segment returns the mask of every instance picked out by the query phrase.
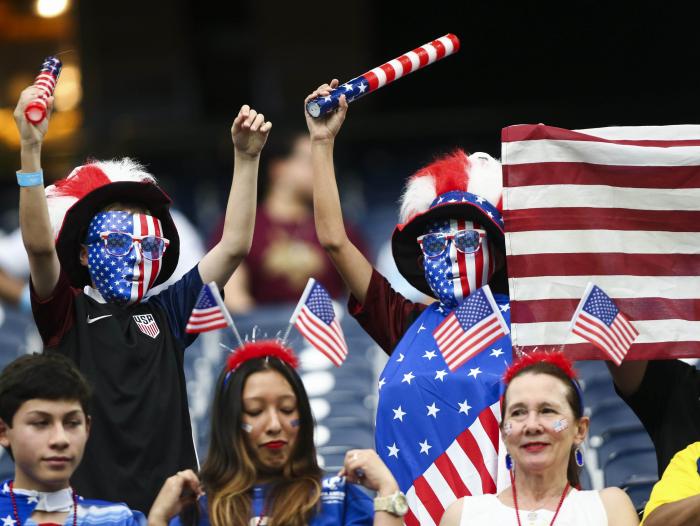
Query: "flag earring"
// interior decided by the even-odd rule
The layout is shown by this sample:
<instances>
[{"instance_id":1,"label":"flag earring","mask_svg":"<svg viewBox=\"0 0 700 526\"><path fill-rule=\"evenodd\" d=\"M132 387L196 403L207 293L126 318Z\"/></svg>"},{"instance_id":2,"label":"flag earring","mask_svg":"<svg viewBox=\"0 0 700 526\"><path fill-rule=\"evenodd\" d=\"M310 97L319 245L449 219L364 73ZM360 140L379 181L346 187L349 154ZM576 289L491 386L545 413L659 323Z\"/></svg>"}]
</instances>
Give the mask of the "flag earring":
<instances>
[{"instance_id":1,"label":"flag earring","mask_svg":"<svg viewBox=\"0 0 700 526\"><path fill-rule=\"evenodd\" d=\"M508 471L512 471L514 467L514 464L512 458L509 453L506 453L505 458L505 465Z\"/></svg>"},{"instance_id":2,"label":"flag earring","mask_svg":"<svg viewBox=\"0 0 700 526\"><path fill-rule=\"evenodd\" d=\"M583 467L584 465L584 460L582 451L579 445L575 449L574 453L575 461L578 467Z\"/></svg>"}]
</instances>

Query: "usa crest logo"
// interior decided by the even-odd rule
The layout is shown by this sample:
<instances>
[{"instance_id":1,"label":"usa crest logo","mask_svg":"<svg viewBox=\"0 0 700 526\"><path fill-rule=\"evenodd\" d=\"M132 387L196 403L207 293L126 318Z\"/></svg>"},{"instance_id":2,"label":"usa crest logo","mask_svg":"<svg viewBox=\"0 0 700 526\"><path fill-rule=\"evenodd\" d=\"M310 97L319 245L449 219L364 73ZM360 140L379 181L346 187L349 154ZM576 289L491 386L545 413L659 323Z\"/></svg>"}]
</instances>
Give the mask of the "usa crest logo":
<instances>
[{"instance_id":1,"label":"usa crest logo","mask_svg":"<svg viewBox=\"0 0 700 526\"><path fill-rule=\"evenodd\" d=\"M136 324L141 332L155 339L160 333L159 327L158 327L152 314L144 314L140 315L134 315L133 318Z\"/></svg>"}]
</instances>

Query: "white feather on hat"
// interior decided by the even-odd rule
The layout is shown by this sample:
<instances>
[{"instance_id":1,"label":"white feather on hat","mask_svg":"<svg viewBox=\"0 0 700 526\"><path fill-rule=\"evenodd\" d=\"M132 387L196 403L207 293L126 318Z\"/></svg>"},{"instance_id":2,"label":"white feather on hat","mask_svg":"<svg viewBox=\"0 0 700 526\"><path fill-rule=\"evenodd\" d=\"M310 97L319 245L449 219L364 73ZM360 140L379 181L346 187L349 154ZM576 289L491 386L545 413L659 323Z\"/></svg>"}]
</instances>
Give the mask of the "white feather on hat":
<instances>
[{"instance_id":1,"label":"white feather on hat","mask_svg":"<svg viewBox=\"0 0 700 526\"><path fill-rule=\"evenodd\" d=\"M76 167L68 176L45 189L49 215L55 239L61 230L66 213L73 205L89 192L106 184L117 182L136 182L157 184L155 177L145 170L144 166L130 158L126 157L118 160L96 161Z\"/></svg>"},{"instance_id":2,"label":"white feather on hat","mask_svg":"<svg viewBox=\"0 0 700 526\"><path fill-rule=\"evenodd\" d=\"M415 216L428 210L433 202L438 196L450 191L457 191L468 192L483 198L499 210L502 208L502 170L500 162L486 153L478 152L468 156L459 148L453 153L437 160L418 171L408 181L400 201L399 224L405 224Z\"/></svg>"}]
</instances>

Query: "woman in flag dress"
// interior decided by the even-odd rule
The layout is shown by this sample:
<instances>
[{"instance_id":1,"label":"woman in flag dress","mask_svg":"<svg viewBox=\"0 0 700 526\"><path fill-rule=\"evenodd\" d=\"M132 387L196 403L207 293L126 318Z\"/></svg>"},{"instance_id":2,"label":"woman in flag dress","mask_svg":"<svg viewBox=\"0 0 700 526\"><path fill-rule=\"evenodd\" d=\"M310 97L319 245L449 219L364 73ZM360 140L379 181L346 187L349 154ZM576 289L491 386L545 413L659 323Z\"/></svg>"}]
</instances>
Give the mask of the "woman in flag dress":
<instances>
[{"instance_id":1,"label":"woman in flag dress","mask_svg":"<svg viewBox=\"0 0 700 526\"><path fill-rule=\"evenodd\" d=\"M461 312L457 307L474 292L488 296L485 285L492 287L493 295L485 309L493 308L505 328L509 322L503 222L501 216L502 177L500 163L483 152L468 156L460 149L428 165L410 177L401 200L400 221L392 236L392 249L398 269L414 287L437 300L429 305L413 303L394 291L346 235L333 164L334 142L347 113L347 102L342 96L339 109L317 119L305 115L311 138L314 176L314 206L317 235L352 293L348 310L391 358L380 376L376 439L376 449L406 494L411 509L405 519L407 524L437 524L446 507L457 498L470 494L495 493L506 481L498 430L500 378L511 358L510 337L503 335L479 353L464 346L453 351L461 357L456 362L446 361L433 333L455 310L465 332L476 315L473 311ZM335 80L318 88L305 100L329 94L339 83Z\"/></svg>"}]
</instances>

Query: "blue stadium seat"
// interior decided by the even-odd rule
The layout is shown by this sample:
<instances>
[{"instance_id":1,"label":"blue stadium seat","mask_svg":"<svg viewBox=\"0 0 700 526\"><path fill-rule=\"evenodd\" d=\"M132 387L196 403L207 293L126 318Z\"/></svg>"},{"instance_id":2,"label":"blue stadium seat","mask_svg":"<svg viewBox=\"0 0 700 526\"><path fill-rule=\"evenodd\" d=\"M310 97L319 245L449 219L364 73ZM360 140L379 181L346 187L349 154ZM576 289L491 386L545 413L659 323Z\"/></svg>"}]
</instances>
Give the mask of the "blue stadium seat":
<instances>
[{"instance_id":1,"label":"blue stadium seat","mask_svg":"<svg viewBox=\"0 0 700 526\"><path fill-rule=\"evenodd\" d=\"M629 482L623 487L624 491L628 494L634 505L636 510L641 513L649 499L649 497L654 485L657 481L657 477L650 477L646 479L638 479Z\"/></svg>"},{"instance_id":2,"label":"blue stadium seat","mask_svg":"<svg viewBox=\"0 0 700 526\"><path fill-rule=\"evenodd\" d=\"M601 441L600 445L595 448L598 458L598 465L603 466L614 453L633 448L636 449L654 449L651 439L645 429L641 426L634 425L630 426L614 427L604 432L600 437Z\"/></svg>"},{"instance_id":3,"label":"blue stadium seat","mask_svg":"<svg viewBox=\"0 0 700 526\"><path fill-rule=\"evenodd\" d=\"M618 451L612 454L603 467L605 482L605 486L612 486L623 487L631 483L642 480L649 480L657 477L657 463L656 454L654 449L643 448L637 449L630 448L622 451Z\"/></svg>"},{"instance_id":4,"label":"blue stadium seat","mask_svg":"<svg viewBox=\"0 0 700 526\"><path fill-rule=\"evenodd\" d=\"M603 401L591 408L590 417L590 426L589 435L592 437L601 436L605 431L623 426L634 426L641 427L641 423L632 410L627 406L625 402L618 398Z\"/></svg>"},{"instance_id":5,"label":"blue stadium seat","mask_svg":"<svg viewBox=\"0 0 700 526\"><path fill-rule=\"evenodd\" d=\"M580 482L582 490L588 490L593 489L592 483L588 469L584 466L581 470L580 475Z\"/></svg>"},{"instance_id":6,"label":"blue stadium seat","mask_svg":"<svg viewBox=\"0 0 700 526\"><path fill-rule=\"evenodd\" d=\"M588 378L582 381L583 387L583 391L584 405L591 408L599 405L603 402L609 400L619 400L619 397L615 391L612 379L609 373L605 372Z\"/></svg>"}]
</instances>

